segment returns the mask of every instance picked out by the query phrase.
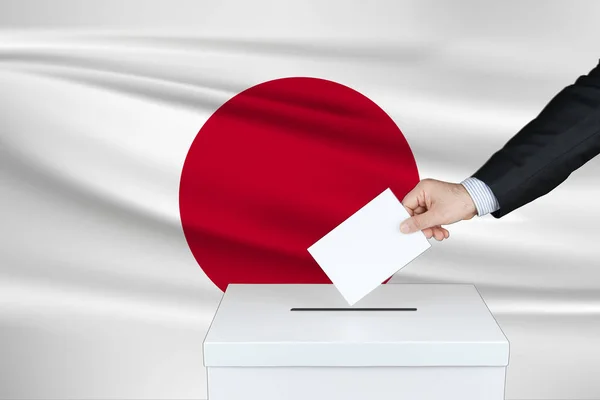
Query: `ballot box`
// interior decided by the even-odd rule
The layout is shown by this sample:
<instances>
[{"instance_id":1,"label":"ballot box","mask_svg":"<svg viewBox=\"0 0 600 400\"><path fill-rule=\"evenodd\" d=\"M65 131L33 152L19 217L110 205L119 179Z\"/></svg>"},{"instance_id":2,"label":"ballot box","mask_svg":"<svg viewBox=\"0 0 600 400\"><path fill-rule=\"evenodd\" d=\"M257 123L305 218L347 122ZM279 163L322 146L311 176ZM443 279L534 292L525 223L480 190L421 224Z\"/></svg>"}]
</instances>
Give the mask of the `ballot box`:
<instances>
[{"instance_id":1,"label":"ballot box","mask_svg":"<svg viewBox=\"0 0 600 400\"><path fill-rule=\"evenodd\" d=\"M226 290L203 343L204 363L207 371L209 400L332 400L399 399L422 400L504 400L506 370L509 360L509 343L475 287L469 284L384 284L350 307L332 284L231 284Z\"/></svg>"}]
</instances>

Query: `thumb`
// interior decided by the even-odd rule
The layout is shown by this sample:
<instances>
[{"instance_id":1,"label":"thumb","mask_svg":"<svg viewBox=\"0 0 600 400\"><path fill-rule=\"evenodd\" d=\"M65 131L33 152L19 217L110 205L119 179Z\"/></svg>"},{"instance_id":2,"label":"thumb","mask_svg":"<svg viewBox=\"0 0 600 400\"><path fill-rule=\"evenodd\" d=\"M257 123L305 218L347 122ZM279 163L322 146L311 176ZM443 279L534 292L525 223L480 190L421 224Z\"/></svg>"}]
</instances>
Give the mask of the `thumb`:
<instances>
[{"instance_id":1,"label":"thumb","mask_svg":"<svg viewBox=\"0 0 600 400\"><path fill-rule=\"evenodd\" d=\"M438 225L434 213L430 211L425 212L425 213L413 216L405 220L401 223L400 228L401 232L406 234L408 233L412 233L428 228Z\"/></svg>"}]
</instances>

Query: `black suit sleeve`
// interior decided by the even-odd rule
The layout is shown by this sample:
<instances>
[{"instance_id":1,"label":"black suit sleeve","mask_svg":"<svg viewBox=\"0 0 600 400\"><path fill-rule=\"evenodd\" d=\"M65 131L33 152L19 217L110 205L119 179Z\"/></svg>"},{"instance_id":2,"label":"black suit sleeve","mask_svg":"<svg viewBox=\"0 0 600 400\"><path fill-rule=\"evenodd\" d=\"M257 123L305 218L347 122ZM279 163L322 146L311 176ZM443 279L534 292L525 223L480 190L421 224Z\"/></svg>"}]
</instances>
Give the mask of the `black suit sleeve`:
<instances>
[{"instance_id":1,"label":"black suit sleeve","mask_svg":"<svg viewBox=\"0 0 600 400\"><path fill-rule=\"evenodd\" d=\"M499 218L532 201L548 193L564 181L574 171L600 153L600 62L596 67L559 92L545 107L538 116L525 126L485 163L473 176L486 183L492 190L499 202L500 209L491 214L495 217ZM593 184L600 184L600 176Z\"/></svg>"}]
</instances>

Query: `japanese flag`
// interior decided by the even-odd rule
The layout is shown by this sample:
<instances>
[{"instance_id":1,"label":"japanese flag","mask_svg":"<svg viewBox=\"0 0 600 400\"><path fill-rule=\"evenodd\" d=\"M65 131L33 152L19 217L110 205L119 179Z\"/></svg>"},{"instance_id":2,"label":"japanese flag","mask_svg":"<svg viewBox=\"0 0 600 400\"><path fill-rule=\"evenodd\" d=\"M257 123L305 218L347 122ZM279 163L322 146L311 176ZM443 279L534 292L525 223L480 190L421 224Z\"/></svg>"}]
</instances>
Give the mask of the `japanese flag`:
<instances>
[{"instance_id":1,"label":"japanese flag","mask_svg":"<svg viewBox=\"0 0 600 400\"><path fill-rule=\"evenodd\" d=\"M567 4L540 12L537 6L485 6L466 1L448 3L328 1L279 2L97 1L2 1L0 11L0 398L206 398L206 376L202 361L202 342L227 283L329 282L306 249L389 186L400 200L423 176L457 182L469 176L542 108L552 95L593 64L598 10ZM497 222L487 217L452 226L452 237L406 267L389 282L475 282L516 348L509 370L507 396L513 398L598 398L598 365L600 329L589 316L598 304L597 248L589 219L598 216L592 181L597 178L597 164L589 166L587 184L575 180L525 212L518 211ZM573 197L588 219L570 213ZM568 12L588 22L563 18Z\"/></svg>"}]
</instances>

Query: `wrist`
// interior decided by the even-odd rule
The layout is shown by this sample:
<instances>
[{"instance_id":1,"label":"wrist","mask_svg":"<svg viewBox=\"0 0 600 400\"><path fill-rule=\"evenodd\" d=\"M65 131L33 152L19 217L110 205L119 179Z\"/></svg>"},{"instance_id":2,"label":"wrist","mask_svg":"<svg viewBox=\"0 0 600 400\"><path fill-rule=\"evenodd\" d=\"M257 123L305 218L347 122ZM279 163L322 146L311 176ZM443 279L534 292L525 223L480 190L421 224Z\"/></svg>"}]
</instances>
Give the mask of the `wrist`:
<instances>
[{"instance_id":1,"label":"wrist","mask_svg":"<svg viewBox=\"0 0 600 400\"><path fill-rule=\"evenodd\" d=\"M461 210L462 210L461 215L462 219L467 220L472 218L478 214L478 210L476 204L474 200L467 189L461 184L456 184L456 191L462 207Z\"/></svg>"}]
</instances>

